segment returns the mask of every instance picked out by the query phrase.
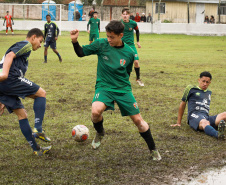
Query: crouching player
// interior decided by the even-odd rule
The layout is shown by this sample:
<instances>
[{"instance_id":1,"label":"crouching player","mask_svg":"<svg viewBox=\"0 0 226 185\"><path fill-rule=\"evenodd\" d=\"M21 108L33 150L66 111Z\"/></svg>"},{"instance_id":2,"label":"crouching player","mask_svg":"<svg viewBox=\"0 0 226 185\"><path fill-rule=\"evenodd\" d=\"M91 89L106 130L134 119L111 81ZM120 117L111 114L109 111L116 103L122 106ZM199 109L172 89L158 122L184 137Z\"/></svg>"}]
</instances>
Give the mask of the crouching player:
<instances>
[{"instance_id":1,"label":"crouching player","mask_svg":"<svg viewBox=\"0 0 226 185\"><path fill-rule=\"evenodd\" d=\"M2 115L4 111L4 107L6 107L10 113L14 112L18 116L20 128L23 134L28 142L32 148L35 154L39 156L47 152L51 149L51 146L41 148L35 141L35 137L50 143L50 139L46 136L42 130L42 124L44 116L46 104L46 92L42 88L31 81L23 77L24 76L28 67L28 59L32 50L34 51L40 48L43 40L44 36L41 30L37 28L33 28L28 32L26 40L18 42L13 45L8 49L0 62L0 115ZM34 103L33 107L35 114L35 124L34 128L33 133L29 124L26 111L19 97L23 98L28 97L34 99Z\"/></svg>"}]
</instances>

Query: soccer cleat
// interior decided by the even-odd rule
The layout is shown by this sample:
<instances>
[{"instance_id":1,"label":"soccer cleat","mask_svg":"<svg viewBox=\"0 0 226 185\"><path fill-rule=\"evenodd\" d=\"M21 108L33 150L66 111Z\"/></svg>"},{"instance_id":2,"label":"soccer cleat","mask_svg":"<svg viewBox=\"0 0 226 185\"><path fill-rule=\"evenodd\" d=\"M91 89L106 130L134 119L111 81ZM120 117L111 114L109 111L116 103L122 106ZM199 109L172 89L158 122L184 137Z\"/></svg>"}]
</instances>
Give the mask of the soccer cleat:
<instances>
[{"instance_id":1,"label":"soccer cleat","mask_svg":"<svg viewBox=\"0 0 226 185\"><path fill-rule=\"evenodd\" d=\"M137 79L136 81L140 86L144 86L144 83L140 80L142 79Z\"/></svg>"},{"instance_id":2,"label":"soccer cleat","mask_svg":"<svg viewBox=\"0 0 226 185\"><path fill-rule=\"evenodd\" d=\"M151 155L153 159L153 160L158 161L160 161L162 159L157 149L151 151Z\"/></svg>"},{"instance_id":3,"label":"soccer cleat","mask_svg":"<svg viewBox=\"0 0 226 185\"><path fill-rule=\"evenodd\" d=\"M224 120L221 120L218 126L218 139L223 140L225 139L225 127L226 125Z\"/></svg>"},{"instance_id":4,"label":"soccer cleat","mask_svg":"<svg viewBox=\"0 0 226 185\"><path fill-rule=\"evenodd\" d=\"M59 60L61 64L62 61L62 58L60 56Z\"/></svg>"},{"instance_id":5,"label":"soccer cleat","mask_svg":"<svg viewBox=\"0 0 226 185\"><path fill-rule=\"evenodd\" d=\"M53 147L49 146L47 147L39 147L41 148L37 151L34 151L34 154L38 156L42 156L44 154L48 153L51 149Z\"/></svg>"},{"instance_id":6,"label":"soccer cleat","mask_svg":"<svg viewBox=\"0 0 226 185\"><path fill-rule=\"evenodd\" d=\"M46 59L43 63L47 63Z\"/></svg>"},{"instance_id":7,"label":"soccer cleat","mask_svg":"<svg viewBox=\"0 0 226 185\"><path fill-rule=\"evenodd\" d=\"M92 142L92 146L94 150L95 149L99 148L100 144L101 144L101 140L102 140L105 134L105 133L104 129L102 133L100 133L96 132L96 135Z\"/></svg>"},{"instance_id":8,"label":"soccer cleat","mask_svg":"<svg viewBox=\"0 0 226 185\"><path fill-rule=\"evenodd\" d=\"M44 131L40 132L39 133L35 127L33 130L33 135L34 137L42 140L46 142L51 142L51 139L45 135Z\"/></svg>"}]
</instances>

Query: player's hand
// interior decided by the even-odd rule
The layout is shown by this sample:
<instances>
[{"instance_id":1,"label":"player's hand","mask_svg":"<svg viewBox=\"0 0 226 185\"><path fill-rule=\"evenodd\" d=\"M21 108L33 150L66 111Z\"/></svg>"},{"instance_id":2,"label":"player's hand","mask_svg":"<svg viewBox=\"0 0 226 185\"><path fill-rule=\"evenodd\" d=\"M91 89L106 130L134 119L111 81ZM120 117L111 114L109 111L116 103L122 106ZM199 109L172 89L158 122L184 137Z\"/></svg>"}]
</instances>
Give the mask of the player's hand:
<instances>
[{"instance_id":1,"label":"player's hand","mask_svg":"<svg viewBox=\"0 0 226 185\"><path fill-rule=\"evenodd\" d=\"M79 30L75 29L76 30L72 30L70 33L71 39L73 43L76 43L78 38L79 32Z\"/></svg>"},{"instance_id":2,"label":"player's hand","mask_svg":"<svg viewBox=\"0 0 226 185\"><path fill-rule=\"evenodd\" d=\"M139 42L137 42L138 48L141 48L141 46Z\"/></svg>"},{"instance_id":3,"label":"player's hand","mask_svg":"<svg viewBox=\"0 0 226 185\"><path fill-rule=\"evenodd\" d=\"M87 30L88 33L90 33L90 30Z\"/></svg>"},{"instance_id":4,"label":"player's hand","mask_svg":"<svg viewBox=\"0 0 226 185\"><path fill-rule=\"evenodd\" d=\"M55 37L55 40L59 39L57 38L59 37Z\"/></svg>"},{"instance_id":5,"label":"player's hand","mask_svg":"<svg viewBox=\"0 0 226 185\"><path fill-rule=\"evenodd\" d=\"M0 103L0 117L4 112L5 105Z\"/></svg>"},{"instance_id":6,"label":"player's hand","mask_svg":"<svg viewBox=\"0 0 226 185\"><path fill-rule=\"evenodd\" d=\"M181 124L178 123L176 124L171 125L171 127L177 127L177 126L181 127Z\"/></svg>"}]
</instances>

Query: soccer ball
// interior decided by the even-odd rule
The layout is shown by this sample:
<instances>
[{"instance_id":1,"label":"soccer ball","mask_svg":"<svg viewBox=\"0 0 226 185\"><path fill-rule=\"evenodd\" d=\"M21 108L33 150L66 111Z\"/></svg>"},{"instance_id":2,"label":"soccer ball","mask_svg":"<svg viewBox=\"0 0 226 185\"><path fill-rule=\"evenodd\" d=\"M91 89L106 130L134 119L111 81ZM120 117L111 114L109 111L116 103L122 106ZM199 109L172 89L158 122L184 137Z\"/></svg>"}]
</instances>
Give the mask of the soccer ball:
<instances>
[{"instance_id":1,"label":"soccer ball","mask_svg":"<svg viewBox=\"0 0 226 185\"><path fill-rule=\"evenodd\" d=\"M82 142L87 140L89 135L89 130L86 126L82 125L76 125L72 130L72 136L74 140L78 142Z\"/></svg>"}]
</instances>

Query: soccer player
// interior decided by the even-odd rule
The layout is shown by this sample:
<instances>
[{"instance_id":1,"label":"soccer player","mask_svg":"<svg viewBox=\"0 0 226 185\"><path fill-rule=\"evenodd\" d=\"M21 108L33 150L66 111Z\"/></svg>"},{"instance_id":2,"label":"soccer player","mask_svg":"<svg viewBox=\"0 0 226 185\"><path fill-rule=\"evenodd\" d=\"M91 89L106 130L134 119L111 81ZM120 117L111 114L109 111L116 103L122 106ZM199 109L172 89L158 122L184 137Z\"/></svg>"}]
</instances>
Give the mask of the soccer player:
<instances>
[{"instance_id":1,"label":"soccer player","mask_svg":"<svg viewBox=\"0 0 226 185\"><path fill-rule=\"evenodd\" d=\"M212 136L219 139L224 139L225 135L224 131L225 131L226 112L224 112L214 116L209 116L210 103L211 99L211 95L212 93L208 88L211 82L212 76L210 73L205 71L200 74L200 78L198 80L199 85L197 86L192 85L188 85L185 90L180 104L178 113L177 124L171 125L172 126L181 126L181 122L187 102L188 102L188 114L187 118L189 126L192 128L197 131L204 131L207 135Z\"/></svg>"},{"instance_id":2,"label":"soccer player","mask_svg":"<svg viewBox=\"0 0 226 185\"><path fill-rule=\"evenodd\" d=\"M93 13L93 17L89 19L91 20L88 21L87 27L87 31L90 35L89 34L89 39L90 43L88 44L90 44L94 41L92 40L96 40L99 39L100 27L100 19L97 18L98 14L95 10ZM89 24L90 26L90 32L89 29Z\"/></svg>"},{"instance_id":3,"label":"soccer player","mask_svg":"<svg viewBox=\"0 0 226 185\"><path fill-rule=\"evenodd\" d=\"M82 57L94 54L98 56L97 75L95 90L95 94L92 103L92 113L91 117L94 127L96 131L96 135L92 143L93 149L97 149L100 145L103 137L105 133L103 126L103 118L102 114L104 111L109 109L114 110L114 103L116 102L120 109L122 116L129 116L137 127L141 135L146 142L150 150L153 160L161 160L161 156L156 148L149 126L142 118L139 110L138 105L133 95L129 78L128 72L131 72L133 64L134 58L134 51L125 43L121 40L123 36L124 25L119 21L112 21L105 27L106 29L107 39L99 39L93 42L92 44L81 47L78 42L79 30L74 30L70 32L72 41L76 54L80 57Z\"/></svg>"},{"instance_id":4,"label":"soccer player","mask_svg":"<svg viewBox=\"0 0 226 185\"><path fill-rule=\"evenodd\" d=\"M14 33L12 27L12 25L14 25L13 19L11 15L9 15L9 11L6 12L7 15L5 15L5 19L4 20L3 25L4 27L6 21L6 36L8 33L8 28L9 26L13 35Z\"/></svg>"},{"instance_id":5,"label":"soccer player","mask_svg":"<svg viewBox=\"0 0 226 185\"><path fill-rule=\"evenodd\" d=\"M20 129L36 155L40 156L47 152L51 149L51 146L47 147L41 147L35 142L35 137L50 143L50 140L45 134L42 129L42 124L44 116L46 104L46 92L39 86L24 77L26 71L28 67L28 59L32 50L35 51L40 48L44 37L43 32L37 28L32 28L27 34L26 40L18 42L13 45L8 49L0 62L0 116L4 111L4 107L6 107L10 113L14 112L17 116L19 120ZM35 114L35 123L34 127L33 134L27 117L27 113L19 97L23 98L28 97L34 99L34 103L33 107Z\"/></svg>"},{"instance_id":6,"label":"soccer player","mask_svg":"<svg viewBox=\"0 0 226 185\"><path fill-rule=\"evenodd\" d=\"M47 23L44 26L44 42L45 40L44 48L45 46L44 55L44 63L47 63L47 51L49 46L49 44L52 49L54 53L56 53L58 57L60 62L62 62L62 59L59 53L56 49L56 42L58 38L59 33L59 29L55 23L51 21L51 17L49 14L47 15L46 16Z\"/></svg>"},{"instance_id":7,"label":"soccer player","mask_svg":"<svg viewBox=\"0 0 226 185\"><path fill-rule=\"evenodd\" d=\"M139 29L136 22L132 20L128 19L130 18L130 10L126 7L127 8L123 8L122 13L122 22L124 25L125 26L124 33L122 40L131 47L134 51L135 52L134 67L136 74L136 81L140 86L144 86L144 84L141 80L140 77L140 73L139 58L137 50L134 43L134 36L133 32L134 30L136 31L136 35L137 43L138 48L141 48L141 46L139 42Z\"/></svg>"}]
</instances>

